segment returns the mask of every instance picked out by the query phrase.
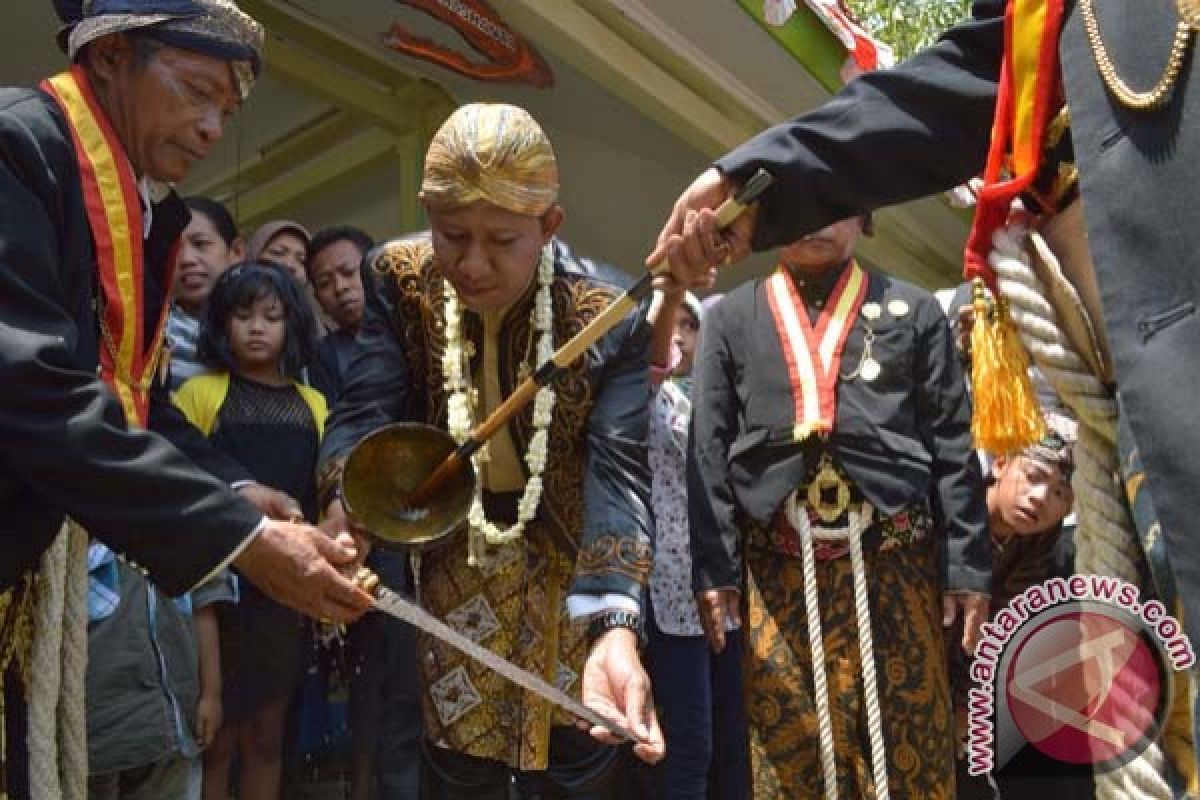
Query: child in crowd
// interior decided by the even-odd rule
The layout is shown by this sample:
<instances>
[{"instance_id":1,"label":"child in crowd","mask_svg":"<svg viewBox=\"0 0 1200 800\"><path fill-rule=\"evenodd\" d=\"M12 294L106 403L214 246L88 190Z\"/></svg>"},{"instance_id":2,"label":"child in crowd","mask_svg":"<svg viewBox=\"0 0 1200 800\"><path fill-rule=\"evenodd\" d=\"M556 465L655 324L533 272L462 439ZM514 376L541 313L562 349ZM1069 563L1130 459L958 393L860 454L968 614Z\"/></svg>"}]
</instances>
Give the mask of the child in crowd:
<instances>
[{"instance_id":1,"label":"child in crowd","mask_svg":"<svg viewBox=\"0 0 1200 800\"><path fill-rule=\"evenodd\" d=\"M254 262L275 264L286 269L301 286L307 285L306 265L311 237L307 229L298 223L290 220L275 220L262 225L253 233L248 242L246 250L246 257Z\"/></svg>"},{"instance_id":2,"label":"child in crowd","mask_svg":"<svg viewBox=\"0 0 1200 800\"><path fill-rule=\"evenodd\" d=\"M670 290L657 295L648 316L655 327L650 350L651 386L655 393L649 425L649 462L652 474L652 500L655 517L655 555L649 585L647 668L652 679L666 737L671 744L657 774L655 796L665 798L703 798L707 794L729 800L747 797L748 783L746 727L741 678L742 636L735 623L727 624L726 645L720 652L711 651L702 627L693 590L686 465L691 407L691 373L704 309L692 293Z\"/></svg>"},{"instance_id":3,"label":"child in crowd","mask_svg":"<svg viewBox=\"0 0 1200 800\"><path fill-rule=\"evenodd\" d=\"M170 356L170 388L175 391L189 378L204 370L196 355L196 349L201 319L206 302L218 277L234 264L243 259L245 247L231 215L224 206L206 197L194 196L184 200L193 214L181 237L176 263L174 285L174 304L170 313L166 335Z\"/></svg>"},{"instance_id":4,"label":"child in crowd","mask_svg":"<svg viewBox=\"0 0 1200 800\"><path fill-rule=\"evenodd\" d=\"M327 406L319 392L296 382L302 368L311 358L315 345L316 322L300 286L277 267L249 263L236 266L220 277L210 298L199 343L199 357L212 371L187 381L176 395L176 405L215 445L245 466L258 482L291 495L306 519L315 520L314 469ZM299 615L270 600L251 585L241 581L239 602L219 608L219 623L225 721L205 757L205 797L225 800L235 748L240 756L240 800L275 800L279 797L285 716L300 674L303 649L303 625Z\"/></svg>"},{"instance_id":5,"label":"child in crowd","mask_svg":"<svg viewBox=\"0 0 1200 800\"><path fill-rule=\"evenodd\" d=\"M988 491L989 525L993 546L992 610L997 612L1016 595L1033 585L1053 576L1057 569L1059 542L1062 535L1063 522L1071 511L1074 498L1070 480L1073 469L1072 447L1062 436L1051 431L1038 444L1011 458L1000 457L993 462Z\"/></svg>"},{"instance_id":6,"label":"child in crowd","mask_svg":"<svg viewBox=\"0 0 1200 800\"><path fill-rule=\"evenodd\" d=\"M1074 550L1071 526L1066 524L1074 499L1071 483L1073 464L1072 444L1052 429L1041 442L1012 457L999 457L992 463L988 480L987 500L993 559L990 612L993 618L1026 589L1054 577L1068 577L1073 571ZM1093 796L1090 767L1082 769L1041 756L1035 749L1028 747L991 777L992 781L966 774L966 761L959 756L958 795L960 799L1053 795L1060 800ZM959 651L949 651L960 744L965 740L967 725L967 694L971 686L969 657ZM1072 421L1048 415L1066 433L1071 433Z\"/></svg>"},{"instance_id":7,"label":"child in crowd","mask_svg":"<svg viewBox=\"0 0 1200 800\"><path fill-rule=\"evenodd\" d=\"M994 458L979 450L988 482L986 497L993 563L989 614L993 618L1021 592L1052 577L1067 577L1073 573L1074 543L1071 513L1074 498L1071 481L1074 465L1072 444L1078 427L1047 382L1034 367L1029 372L1049 431L1042 441L1019 454ZM966 739L970 658L960 651L948 650L959 740L957 795L960 800L977 800L1024 796L1053 796L1060 800L1093 797L1090 768L1055 762L1029 745L990 776L969 776L963 747ZM975 319L970 283L937 293L952 325L959 356L967 371L971 369L970 338ZM947 633L952 640L960 635L957 627Z\"/></svg>"}]
</instances>

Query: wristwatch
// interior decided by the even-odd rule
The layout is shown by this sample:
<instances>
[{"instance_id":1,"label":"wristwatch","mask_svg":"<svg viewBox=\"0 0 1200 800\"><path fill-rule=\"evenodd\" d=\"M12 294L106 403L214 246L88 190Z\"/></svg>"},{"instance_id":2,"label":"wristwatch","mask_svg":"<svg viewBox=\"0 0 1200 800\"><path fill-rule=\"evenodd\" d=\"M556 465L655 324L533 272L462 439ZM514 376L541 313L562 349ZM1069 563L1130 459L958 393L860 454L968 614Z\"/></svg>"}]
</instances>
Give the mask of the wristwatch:
<instances>
[{"instance_id":1,"label":"wristwatch","mask_svg":"<svg viewBox=\"0 0 1200 800\"><path fill-rule=\"evenodd\" d=\"M622 609L614 609L599 613L593 616L588 624L586 634L589 645L593 645L604 633L615 628L625 628L634 632L638 640L639 645L645 644L645 633L640 614Z\"/></svg>"}]
</instances>

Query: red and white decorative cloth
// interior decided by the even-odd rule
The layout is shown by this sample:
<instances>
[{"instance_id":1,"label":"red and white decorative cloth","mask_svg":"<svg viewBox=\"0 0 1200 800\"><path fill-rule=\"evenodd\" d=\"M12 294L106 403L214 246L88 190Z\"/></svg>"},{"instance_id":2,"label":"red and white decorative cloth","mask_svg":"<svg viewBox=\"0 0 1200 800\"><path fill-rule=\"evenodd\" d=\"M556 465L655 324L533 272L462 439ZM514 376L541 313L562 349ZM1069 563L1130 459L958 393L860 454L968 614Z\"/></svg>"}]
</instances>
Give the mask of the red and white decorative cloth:
<instances>
[{"instance_id":1,"label":"red and white decorative cloth","mask_svg":"<svg viewBox=\"0 0 1200 800\"><path fill-rule=\"evenodd\" d=\"M888 45L872 37L857 20L843 0L804 0L807 6L843 44L858 70L865 71L893 66L895 62L894 53ZM796 0L764 0L764 15L768 23L777 27L786 24L797 9Z\"/></svg>"}]
</instances>

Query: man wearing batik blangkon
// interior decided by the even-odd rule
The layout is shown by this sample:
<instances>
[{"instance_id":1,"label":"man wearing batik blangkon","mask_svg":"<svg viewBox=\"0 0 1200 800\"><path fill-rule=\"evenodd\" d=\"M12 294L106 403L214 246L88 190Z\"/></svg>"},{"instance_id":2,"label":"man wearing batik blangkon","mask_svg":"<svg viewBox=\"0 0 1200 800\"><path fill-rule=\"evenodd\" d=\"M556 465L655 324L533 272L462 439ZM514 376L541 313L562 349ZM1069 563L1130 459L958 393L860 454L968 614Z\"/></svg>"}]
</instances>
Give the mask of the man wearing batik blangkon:
<instances>
[{"instance_id":1,"label":"man wearing batik blangkon","mask_svg":"<svg viewBox=\"0 0 1200 800\"><path fill-rule=\"evenodd\" d=\"M731 291L706 317L696 364L688 482L693 569L703 625L715 648L722 645L725 616L744 619L744 674L754 798L876 798L885 780L892 797L950 800L954 795L954 727L943 647L943 614L960 606L966 611L969 649L986 614L990 559L982 476L971 447L969 398L948 322L933 296L912 285L860 268L852 256L864 219L857 217L835 223L780 250L781 266L769 277Z\"/></svg>"},{"instance_id":2,"label":"man wearing batik blangkon","mask_svg":"<svg viewBox=\"0 0 1200 800\"><path fill-rule=\"evenodd\" d=\"M990 610L992 619L1019 595L1031 587L1055 577L1069 578L1074 572L1074 520L1068 521L1074 499L1070 480L1074 467L1072 444L1061 434L1074 435L1075 421L1058 414L1046 412L1050 432L1038 443L1015 455L995 459L989 470L987 497L993 566ZM970 776L964 751L959 757L958 794L960 800L995 797L997 786L1001 797L1037 796L1069 800L1095 797L1091 766L1060 762L1042 753L1036 746L1028 743L990 775ZM969 692L972 687L970 654L952 650L948 652L960 747L968 743Z\"/></svg>"},{"instance_id":3,"label":"man wearing batik blangkon","mask_svg":"<svg viewBox=\"0 0 1200 800\"><path fill-rule=\"evenodd\" d=\"M0 88L0 446L0 784L0 797L23 798L32 790L39 796L73 799L86 792L82 688L86 621L86 537L89 533L168 593L181 594L230 563L273 598L315 615L351 621L371 600L325 560L347 563L355 554L311 528L265 518L287 518L296 501L253 483L244 471L222 459L166 399L162 339L176 246L190 211L171 189L221 140L225 118L237 110L261 67L262 28L228 0L58 0L54 4L65 26L59 39L72 65L34 89ZM25 731L27 702L31 718L60 720L59 730Z\"/></svg>"},{"instance_id":4,"label":"man wearing batik blangkon","mask_svg":"<svg viewBox=\"0 0 1200 800\"><path fill-rule=\"evenodd\" d=\"M609 701L615 717L646 728L637 752L648 760L661 756L662 745L636 649L636 635L619 609L637 613L650 562L649 476L646 459L649 329L637 313L622 321L489 442L481 466L482 505L449 543L423 553L419 563L421 602L434 613L490 649L596 705ZM531 116L514 106L475 104L458 109L435 135L426 157L421 196L430 221L430 235L383 244L371 257L382 301L369 308L360 336L361 354L352 365L323 445L326 530L341 530L345 511L333 494L344 457L360 437L389 422L409 420L446 427L460 438L504 400L524 377L619 296L624 278L619 272L576 256L555 235L564 218L557 201L558 169L551 143ZM419 645L427 739L426 752L435 798L505 799L514 772L523 786L541 783L548 797L605 798L612 796L614 749L595 743L549 704L427 635Z\"/></svg>"}]
</instances>

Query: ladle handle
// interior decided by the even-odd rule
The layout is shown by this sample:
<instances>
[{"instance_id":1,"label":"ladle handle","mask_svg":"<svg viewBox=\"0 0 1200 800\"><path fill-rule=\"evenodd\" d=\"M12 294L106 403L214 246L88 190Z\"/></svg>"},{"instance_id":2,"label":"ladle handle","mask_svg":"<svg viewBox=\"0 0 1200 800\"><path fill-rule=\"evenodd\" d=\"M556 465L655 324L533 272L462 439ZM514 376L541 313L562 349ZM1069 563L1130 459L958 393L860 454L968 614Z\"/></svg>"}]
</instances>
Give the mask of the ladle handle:
<instances>
[{"instance_id":1,"label":"ladle handle","mask_svg":"<svg viewBox=\"0 0 1200 800\"><path fill-rule=\"evenodd\" d=\"M539 388L548 384L562 371L584 354L588 348L622 321L652 289L654 276L666 272L664 265L646 274L635 285L618 297L602 312L564 344L479 425L459 448L442 462L407 498L410 508L426 507L431 499L445 485L482 445L512 419L535 395ZM734 196L725 200L717 210L717 223L720 228L727 227L774 182L767 170L759 169Z\"/></svg>"}]
</instances>

